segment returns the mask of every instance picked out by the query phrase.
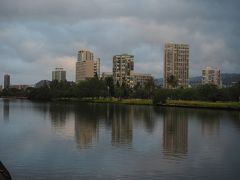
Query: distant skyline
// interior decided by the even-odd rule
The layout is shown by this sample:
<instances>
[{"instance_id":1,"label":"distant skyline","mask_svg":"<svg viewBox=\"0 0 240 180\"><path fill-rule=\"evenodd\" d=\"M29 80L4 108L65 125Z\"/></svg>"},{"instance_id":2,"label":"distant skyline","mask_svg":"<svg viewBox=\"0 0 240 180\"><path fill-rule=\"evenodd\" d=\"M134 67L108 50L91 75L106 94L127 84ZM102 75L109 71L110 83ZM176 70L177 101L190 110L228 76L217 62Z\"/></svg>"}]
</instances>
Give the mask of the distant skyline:
<instances>
[{"instance_id":1,"label":"distant skyline","mask_svg":"<svg viewBox=\"0 0 240 180\"><path fill-rule=\"evenodd\" d=\"M0 0L0 85L3 85L4 74L11 74L11 84L33 84L40 80L45 79L51 80L52 69L56 67L63 67L67 72L67 79L75 81L75 64L77 60L77 55L79 50L89 50L94 52L95 57L101 57L101 72L112 72L112 59L114 55L125 53L134 55L135 69L137 72L150 73L156 78L163 77L163 52L165 42L186 43L190 45L190 56L189 69L190 77L195 76L201 76L201 70L207 66L220 69L222 73L240 73L240 22L239 24L240 15L239 10L240 4L240 0L190 0L113 0L44 0L40 1L24 0Z\"/></svg>"}]
</instances>

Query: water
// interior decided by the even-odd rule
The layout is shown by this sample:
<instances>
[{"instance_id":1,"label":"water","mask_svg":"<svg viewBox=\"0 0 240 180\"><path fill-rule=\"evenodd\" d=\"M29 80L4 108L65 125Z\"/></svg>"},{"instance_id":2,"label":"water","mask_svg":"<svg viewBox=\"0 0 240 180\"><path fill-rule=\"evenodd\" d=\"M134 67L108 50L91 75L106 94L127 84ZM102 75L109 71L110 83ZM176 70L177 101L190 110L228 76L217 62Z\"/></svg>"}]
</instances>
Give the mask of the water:
<instances>
[{"instance_id":1,"label":"water","mask_svg":"<svg viewBox=\"0 0 240 180\"><path fill-rule=\"evenodd\" d=\"M204 110L176 108L168 108L141 106L75 103L35 103L25 100L6 100L0 99L0 159L9 170L13 178L22 180L31 179L127 179L206 179L214 180L225 179L239 179L240 162L240 112L232 111Z\"/></svg>"}]
</instances>

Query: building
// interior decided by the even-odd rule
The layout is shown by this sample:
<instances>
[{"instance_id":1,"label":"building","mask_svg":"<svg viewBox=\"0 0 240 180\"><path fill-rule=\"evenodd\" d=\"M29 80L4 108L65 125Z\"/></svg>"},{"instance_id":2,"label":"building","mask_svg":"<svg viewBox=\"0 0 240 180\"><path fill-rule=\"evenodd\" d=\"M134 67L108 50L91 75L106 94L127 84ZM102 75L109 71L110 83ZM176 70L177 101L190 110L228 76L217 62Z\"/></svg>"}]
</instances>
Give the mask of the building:
<instances>
[{"instance_id":1,"label":"building","mask_svg":"<svg viewBox=\"0 0 240 180\"><path fill-rule=\"evenodd\" d=\"M186 114L183 110L175 108L171 109L167 109L163 114L163 153L165 157L179 157L184 156L187 154L188 150L188 118Z\"/></svg>"},{"instance_id":2,"label":"building","mask_svg":"<svg viewBox=\"0 0 240 180\"><path fill-rule=\"evenodd\" d=\"M134 67L134 57L133 55L123 54L121 55L115 55L113 58L113 79L115 84L118 83L120 84L118 85L122 85L123 81L124 82L128 85L130 85L130 76L132 71L133 73Z\"/></svg>"},{"instance_id":3,"label":"building","mask_svg":"<svg viewBox=\"0 0 240 180\"><path fill-rule=\"evenodd\" d=\"M164 53L164 87L167 88L174 88L174 86L173 85L169 83L168 79L172 76L176 77L177 83L175 87L184 87L184 88L188 87L189 83L189 45L185 44L177 44L171 43L167 43L165 44Z\"/></svg>"},{"instance_id":4,"label":"building","mask_svg":"<svg viewBox=\"0 0 240 180\"><path fill-rule=\"evenodd\" d=\"M10 88L15 89L21 90L25 90L30 87L33 87L29 85L17 84L19 85L11 85Z\"/></svg>"},{"instance_id":5,"label":"building","mask_svg":"<svg viewBox=\"0 0 240 180\"><path fill-rule=\"evenodd\" d=\"M113 77L113 73L109 72L103 72L102 75L101 79L102 78L104 80L107 78Z\"/></svg>"},{"instance_id":6,"label":"building","mask_svg":"<svg viewBox=\"0 0 240 180\"><path fill-rule=\"evenodd\" d=\"M81 61L94 60L94 54L92 52L83 50L80 50L78 53L78 61Z\"/></svg>"},{"instance_id":7,"label":"building","mask_svg":"<svg viewBox=\"0 0 240 180\"><path fill-rule=\"evenodd\" d=\"M6 74L4 76L4 89L6 89L10 88L10 75Z\"/></svg>"},{"instance_id":8,"label":"building","mask_svg":"<svg viewBox=\"0 0 240 180\"><path fill-rule=\"evenodd\" d=\"M100 74L100 58L98 58L95 60L94 61L94 56L92 52L88 51L84 51L82 50L78 52L78 59L76 63L76 82L83 81L89 78L92 78L96 76L96 74L99 78Z\"/></svg>"},{"instance_id":9,"label":"building","mask_svg":"<svg viewBox=\"0 0 240 180\"><path fill-rule=\"evenodd\" d=\"M132 87L132 88L138 84L142 87L144 87L148 82L152 80L153 82L153 78L151 74L140 73L136 73L132 72L130 76L130 87Z\"/></svg>"},{"instance_id":10,"label":"building","mask_svg":"<svg viewBox=\"0 0 240 180\"><path fill-rule=\"evenodd\" d=\"M210 67L206 67L206 68L202 70L202 84L213 84L219 86L221 85L221 74L219 69L214 69Z\"/></svg>"},{"instance_id":11,"label":"building","mask_svg":"<svg viewBox=\"0 0 240 180\"><path fill-rule=\"evenodd\" d=\"M96 58L96 60L94 62L94 75L95 73L98 77L99 79L100 77L100 58Z\"/></svg>"},{"instance_id":12,"label":"building","mask_svg":"<svg viewBox=\"0 0 240 180\"><path fill-rule=\"evenodd\" d=\"M0 85L0 93L2 90L2 85Z\"/></svg>"},{"instance_id":13,"label":"building","mask_svg":"<svg viewBox=\"0 0 240 180\"><path fill-rule=\"evenodd\" d=\"M56 80L59 81L66 81L66 70L65 72L63 68L55 68L55 71L52 71L52 81Z\"/></svg>"}]
</instances>

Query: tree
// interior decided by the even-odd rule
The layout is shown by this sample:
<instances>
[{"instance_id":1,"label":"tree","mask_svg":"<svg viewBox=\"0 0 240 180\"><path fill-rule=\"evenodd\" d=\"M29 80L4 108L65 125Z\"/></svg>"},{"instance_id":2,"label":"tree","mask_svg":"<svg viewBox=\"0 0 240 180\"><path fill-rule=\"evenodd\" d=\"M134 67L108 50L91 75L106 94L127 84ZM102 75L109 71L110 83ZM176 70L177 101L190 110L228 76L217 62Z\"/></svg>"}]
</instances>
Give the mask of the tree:
<instances>
[{"instance_id":1,"label":"tree","mask_svg":"<svg viewBox=\"0 0 240 180\"><path fill-rule=\"evenodd\" d=\"M152 99L153 100L153 104L156 105L160 103L161 104L167 103L166 102L169 95L169 90L167 89L157 89L159 90L155 90L154 95Z\"/></svg>"},{"instance_id":2,"label":"tree","mask_svg":"<svg viewBox=\"0 0 240 180\"><path fill-rule=\"evenodd\" d=\"M106 85L108 89L108 96L112 96L111 97L115 95L114 88L114 82L112 77L107 77L105 80Z\"/></svg>"},{"instance_id":3,"label":"tree","mask_svg":"<svg viewBox=\"0 0 240 180\"><path fill-rule=\"evenodd\" d=\"M172 75L170 75L167 79L167 83L169 84L171 88L176 88L178 85L178 80L176 76Z\"/></svg>"},{"instance_id":4,"label":"tree","mask_svg":"<svg viewBox=\"0 0 240 180\"><path fill-rule=\"evenodd\" d=\"M218 101L216 100L220 99L219 94L219 90L217 86L216 85L208 84L207 84L205 85L200 86L196 89L198 89L198 96L199 100L210 101Z\"/></svg>"},{"instance_id":5,"label":"tree","mask_svg":"<svg viewBox=\"0 0 240 180\"><path fill-rule=\"evenodd\" d=\"M149 79L145 85L145 89L147 92L148 98L150 98L154 95L153 94L155 88L155 84L153 78Z\"/></svg>"}]
</instances>

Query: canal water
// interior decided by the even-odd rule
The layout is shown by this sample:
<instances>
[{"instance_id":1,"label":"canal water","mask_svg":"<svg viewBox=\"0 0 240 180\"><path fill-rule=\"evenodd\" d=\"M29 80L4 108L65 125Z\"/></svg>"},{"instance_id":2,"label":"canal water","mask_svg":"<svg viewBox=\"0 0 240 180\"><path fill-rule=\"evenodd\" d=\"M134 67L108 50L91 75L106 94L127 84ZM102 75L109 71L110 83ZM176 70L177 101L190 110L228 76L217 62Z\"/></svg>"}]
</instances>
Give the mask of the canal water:
<instances>
[{"instance_id":1,"label":"canal water","mask_svg":"<svg viewBox=\"0 0 240 180\"><path fill-rule=\"evenodd\" d=\"M204 179L213 180L230 179L237 180L240 176L240 112L236 111L212 110L200 109L168 108L145 106L117 105L109 104L69 103L35 103L25 100L16 100L0 99L0 160L9 170L13 178L18 180L35 179L134 179L180 179L184 180L191 179Z\"/></svg>"}]
</instances>

